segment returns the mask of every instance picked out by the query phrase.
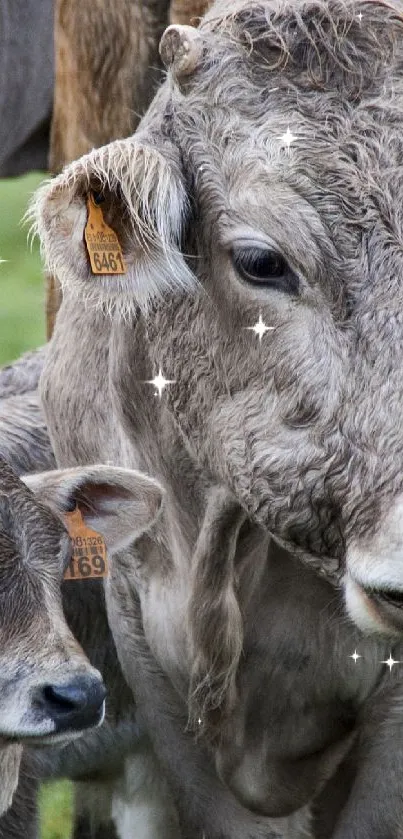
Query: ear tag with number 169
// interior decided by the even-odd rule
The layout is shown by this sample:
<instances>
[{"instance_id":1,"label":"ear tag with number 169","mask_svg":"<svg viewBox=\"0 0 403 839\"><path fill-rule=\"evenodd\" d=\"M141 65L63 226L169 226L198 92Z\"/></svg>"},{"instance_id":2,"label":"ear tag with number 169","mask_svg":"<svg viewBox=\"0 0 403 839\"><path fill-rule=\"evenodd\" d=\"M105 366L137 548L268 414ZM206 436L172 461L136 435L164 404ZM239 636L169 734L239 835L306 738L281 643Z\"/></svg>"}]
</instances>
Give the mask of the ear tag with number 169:
<instances>
[{"instance_id":1,"label":"ear tag with number 169","mask_svg":"<svg viewBox=\"0 0 403 839\"><path fill-rule=\"evenodd\" d=\"M64 576L65 580L93 579L106 577L108 573L108 567L106 547L103 537L98 533L87 526L83 520L81 513L78 506L74 512L66 513L64 517L67 529L72 542L72 555Z\"/></svg>"},{"instance_id":2,"label":"ear tag with number 169","mask_svg":"<svg viewBox=\"0 0 403 839\"><path fill-rule=\"evenodd\" d=\"M92 273L97 275L108 274L126 274L126 267L118 237L114 230L106 224L101 207L95 203L93 196L91 194L87 199L88 218L84 233L85 240L90 260Z\"/></svg>"}]
</instances>

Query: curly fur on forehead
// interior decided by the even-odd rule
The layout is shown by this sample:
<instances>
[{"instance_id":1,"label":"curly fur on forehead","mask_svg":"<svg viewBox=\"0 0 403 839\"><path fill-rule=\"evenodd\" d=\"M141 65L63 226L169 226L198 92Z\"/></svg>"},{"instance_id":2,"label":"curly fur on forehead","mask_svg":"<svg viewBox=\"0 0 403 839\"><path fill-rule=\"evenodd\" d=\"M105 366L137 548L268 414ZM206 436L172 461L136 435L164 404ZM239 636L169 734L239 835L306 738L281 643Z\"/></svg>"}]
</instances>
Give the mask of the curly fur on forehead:
<instances>
[{"instance_id":1,"label":"curly fur on forehead","mask_svg":"<svg viewBox=\"0 0 403 839\"><path fill-rule=\"evenodd\" d=\"M304 200L312 218L312 238L318 243L317 268L321 257L328 273L329 257L340 288L348 275L351 294L354 270L361 274L361 236L379 222L401 240L400 196L402 187L401 162L403 155L403 4L350 0L300 0L217 2L202 24L204 52L201 64L181 92L174 90L174 133L183 153L184 164L196 175L196 192L206 208L229 208L231 188L254 187L253 179L263 185L273 175ZM296 138L289 149L282 138L289 129Z\"/></svg>"},{"instance_id":2,"label":"curly fur on forehead","mask_svg":"<svg viewBox=\"0 0 403 839\"><path fill-rule=\"evenodd\" d=\"M219 0L204 20L200 29L204 40L204 52L202 61L185 88L186 96L176 99L186 110L201 97L208 96L208 106L199 113L198 124L214 124L220 108L227 110L227 116L249 117L257 125L267 128L281 116L289 119L294 110L316 121L319 133L326 118L335 118L358 106L364 97L371 108L388 108L391 123L401 113L403 50L403 2L393 5L371 0L364 2L357 0L289 0L269 0L258 2ZM189 118L189 122L196 118L194 112Z\"/></svg>"},{"instance_id":3,"label":"curly fur on forehead","mask_svg":"<svg viewBox=\"0 0 403 839\"><path fill-rule=\"evenodd\" d=\"M383 119L391 130L402 120L403 88L403 3L388 4L374 0L363 2L359 0L290 0L268 0L254 3L247 0L219 0L205 18L201 28L205 47L202 62L188 84L185 97L177 98L176 105L185 121L188 110L188 126L209 127L216 139L220 108L226 112L226 139L230 138L234 123L249 117L256 127L251 137L250 126L244 126L252 146L259 131L267 133L280 122L286 122L296 113L316 123L309 150L326 137L325 129L343 121L365 102L366 110L356 134L364 133L366 118L370 122L375 115L379 132L380 111L384 112ZM197 111L191 105L200 106L200 99L209 96L208 107Z\"/></svg>"},{"instance_id":4,"label":"curly fur on forehead","mask_svg":"<svg viewBox=\"0 0 403 839\"><path fill-rule=\"evenodd\" d=\"M356 93L370 86L385 61L389 64L401 36L403 5L400 1L387 3L377 0L290 0L261 0L255 3L248 0L218 0L211 11L205 18L201 28L205 35L219 35L221 49L242 49L251 59L255 70L261 68L264 83L268 69L286 68L289 75L304 73L303 79L306 85L322 88L341 84L345 95L349 87ZM211 40L212 53L217 48Z\"/></svg>"}]
</instances>

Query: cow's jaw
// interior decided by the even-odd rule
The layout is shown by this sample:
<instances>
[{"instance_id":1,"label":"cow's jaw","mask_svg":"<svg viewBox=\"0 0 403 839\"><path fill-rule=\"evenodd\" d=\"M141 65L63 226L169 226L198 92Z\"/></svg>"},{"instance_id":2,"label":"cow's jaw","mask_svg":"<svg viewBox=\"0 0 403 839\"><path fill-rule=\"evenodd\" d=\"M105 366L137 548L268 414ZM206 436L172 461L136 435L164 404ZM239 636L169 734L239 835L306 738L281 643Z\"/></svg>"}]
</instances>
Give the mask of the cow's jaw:
<instances>
[{"instance_id":1,"label":"cow's jaw","mask_svg":"<svg viewBox=\"0 0 403 839\"><path fill-rule=\"evenodd\" d=\"M351 544L347 551L344 584L347 611L356 624L366 633L379 633L398 636L403 634L403 498L399 497L383 519L382 523L373 536L365 543L360 541Z\"/></svg>"}]
</instances>

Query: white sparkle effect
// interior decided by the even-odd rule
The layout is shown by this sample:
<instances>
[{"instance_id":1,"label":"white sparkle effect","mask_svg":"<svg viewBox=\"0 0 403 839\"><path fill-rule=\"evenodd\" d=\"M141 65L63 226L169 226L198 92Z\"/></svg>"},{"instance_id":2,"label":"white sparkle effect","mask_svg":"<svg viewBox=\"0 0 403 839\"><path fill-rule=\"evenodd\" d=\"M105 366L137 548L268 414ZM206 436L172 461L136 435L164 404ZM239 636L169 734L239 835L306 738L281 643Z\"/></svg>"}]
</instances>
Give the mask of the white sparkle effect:
<instances>
[{"instance_id":1,"label":"white sparkle effect","mask_svg":"<svg viewBox=\"0 0 403 839\"><path fill-rule=\"evenodd\" d=\"M290 132L290 127L288 126L286 132L282 135L278 137L277 137L286 147L289 151L291 145L297 138L297 136L292 134L291 130Z\"/></svg>"},{"instance_id":2,"label":"white sparkle effect","mask_svg":"<svg viewBox=\"0 0 403 839\"><path fill-rule=\"evenodd\" d=\"M357 15L357 17L358 19L361 24L362 18L363 16L361 12Z\"/></svg>"},{"instance_id":3,"label":"white sparkle effect","mask_svg":"<svg viewBox=\"0 0 403 839\"><path fill-rule=\"evenodd\" d=\"M261 313L259 313L259 318L257 322L253 326L244 328L254 332L259 338L259 342L261 342L263 335L268 331L272 331L276 327L268 327L263 321Z\"/></svg>"},{"instance_id":4,"label":"white sparkle effect","mask_svg":"<svg viewBox=\"0 0 403 839\"><path fill-rule=\"evenodd\" d=\"M163 390L168 384L175 383L176 380L167 380L163 375L160 367L157 377L156 375L153 380L146 380L146 383L152 384L156 389L157 393L154 395L158 395L161 398Z\"/></svg>"},{"instance_id":5,"label":"white sparkle effect","mask_svg":"<svg viewBox=\"0 0 403 839\"><path fill-rule=\"evenodd\" d=\"M390 672L395 664L401 663L400 661L396 660L394 660L392 654L390 653L388 659L381 662L382 663L386 664L389 668Z\"/></svg>"},{"instance_id":6,"label":"white sparkle effect","mask_svg":"<svg viewBox=\"0 0 403 839\"><path fill-rule=\"evenodd\" d=\"M199 727L202 723L202 720L199 716L198 721L198 722Z\"/></svg>"},{"instance_id":7,"label":"white sparkle effect","mask_svg":"<svg viewBox=\"0 0 403 839\"><path fill-rule=\"evenodd\" d=\"M354 663L357 663L357 660L361 658L362 656L356 652L358 651L356 650L354 650L354 652L352 655L348 656L354 660Z\"/></svg>"}]
</instances>

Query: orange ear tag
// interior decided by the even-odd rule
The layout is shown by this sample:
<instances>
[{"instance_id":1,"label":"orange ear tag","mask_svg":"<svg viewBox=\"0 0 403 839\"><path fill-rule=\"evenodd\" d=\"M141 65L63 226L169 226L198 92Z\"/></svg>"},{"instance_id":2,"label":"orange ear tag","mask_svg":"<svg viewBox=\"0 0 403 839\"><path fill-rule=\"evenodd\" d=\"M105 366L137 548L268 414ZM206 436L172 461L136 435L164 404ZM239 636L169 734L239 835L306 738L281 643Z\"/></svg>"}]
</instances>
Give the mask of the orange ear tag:
<instances>
[{"instance_id":1,"label":"orange ear tag","mask_svg":"<svg viewBox=\"0 0 403 839\"><path fill-rule=\"evenodd\" d=\"M123 257L122 251L118 237L114 230L105 223L101 206L95 203L92 194L87 199L88 218L84 233L86 243L91 265L92 273L96 275L109 274L125 274L127 269Z\"/></svg>"},{"instance_id":2,"label":"orange ear tag","mask_svg":"<svg viewBox=\"0 0 403 839\"><path fill-rule=\"evenodd\" d=\"M65 521L72 543L72 555L64 576L64 580L73 580L101 578L108 576L108 565L106 547L103 537L98 533L87 526L83 520L81 512L77 506L76 511L65 514Z\"/></svg>"}]
</instances>

